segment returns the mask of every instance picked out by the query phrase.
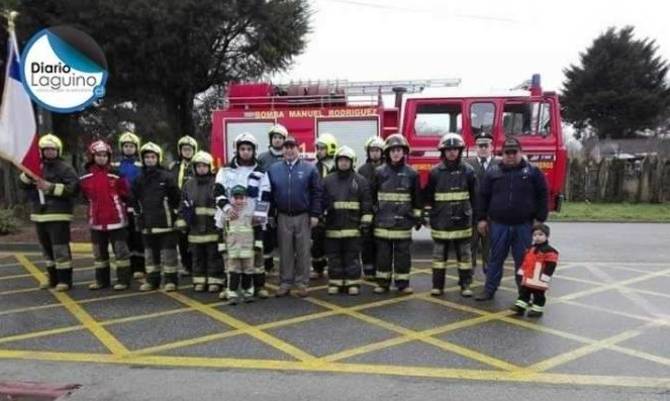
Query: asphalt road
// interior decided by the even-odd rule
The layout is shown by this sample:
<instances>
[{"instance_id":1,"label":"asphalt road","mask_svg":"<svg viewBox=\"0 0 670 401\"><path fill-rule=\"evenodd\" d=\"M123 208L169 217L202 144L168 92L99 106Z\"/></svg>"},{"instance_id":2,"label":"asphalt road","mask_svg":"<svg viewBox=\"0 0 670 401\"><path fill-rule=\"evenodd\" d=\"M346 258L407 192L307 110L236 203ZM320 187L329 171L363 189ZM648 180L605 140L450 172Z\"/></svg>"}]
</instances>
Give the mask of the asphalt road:
<instances>
[{"instance_id":1,"label":"asphalt road","mask_svg":"<svg viewBox=\"0 0 670 401\"><path fill-rule=\"evenodd\" d=\"M260 366L231 368L224 364L202 368L198 358L191 368L172 363L136 364L31 360L31 354L17 358L0 357L0 381L22 380L55 383L77 383L83 386L69 398L73 400L223 400L235 397L246 401L261 400L478 400L670 400L669 296L670 262L670 224L605 224L553 223L551 241L560 251L565 270L557 273L546 316L537 323L541 330L528 330L503 319L435 336L443 349L417 341L377 353L370 351L345 360L352 363L381 364L380 373L308 371ZM354 314L304 322L300 329L287 325L264 330L274 337L318 357L343 352L355 345L386 341L394 336L382 328L365 326ZM363 321L377 319L417 332L472 317L467 308L481 308L483 318L505 310L516 294L512 290L499 292L496 303L485 307L472 301L462 302L464 309L444 311L421 297L364 311ZM333 298L315 290L309 303L295 299L271 300L248 305L221 306L221 311L249 324L262 324L302 314L318 313L349 304L349 297ZM180 315L181 327L161 327L158 320L135 322L133 327L110 323L106 328L132 350L177 340L175 332L184 331L202 336L225 330L189 311ZM90 340L76 335L55 338L49 343L1 343L4 336L15 335L38 320L61 319L47 309L20 321L18 315L0 315L0 350L43 348L47 351L82 351ZM143 302L116 300L80 304L95 320L125 319L141 304L145 313L160 313L184 306L158 292ZM213 343L177 350L169 356L216 356L245 353L247 358L280 360L284 357L276 349L245 341ZM538 376L538 381L516 382L512 376L497 376L492 367L525 366L548 358L557 365L548 372L564 378L568 384L551 384L552 375ZM432 366L418 374L403 375L401 370L394 373L393 366ZM428 273L411 278L418 292L429 290ZM0 296L0 311L28 302ZM453 378L460 374L440 371L441 364L462 368L470 378ZM415 259L428 259L427 244L418 244ZM91 295L82 288L71 293L72 299L81 300ZM93 341L85 352L104 353L106 349ZM373 300L368 287L356 302ZM63 311L64 325L77 322ZM456 293L445 300L461 304ZM417 239L427 238L427 232L416 233ZM0 290L5 289L10 280L2 280ZM459 354L440 354L446 348ZM411 319L398 318L404 314L413 314ZM207 316L217 318L216 311ZM237 324L223 318L226 324Z\"/></svg>"}]
</instances>

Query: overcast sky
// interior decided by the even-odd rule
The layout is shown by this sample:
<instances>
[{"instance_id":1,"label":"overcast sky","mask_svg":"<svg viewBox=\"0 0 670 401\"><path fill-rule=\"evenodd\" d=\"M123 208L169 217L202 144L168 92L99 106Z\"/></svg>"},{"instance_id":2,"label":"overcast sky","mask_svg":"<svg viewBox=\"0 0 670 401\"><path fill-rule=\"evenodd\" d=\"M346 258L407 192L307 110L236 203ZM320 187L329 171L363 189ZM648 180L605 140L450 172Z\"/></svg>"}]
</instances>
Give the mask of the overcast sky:
<instances>
[{"instance_id":1,"label":"overcast sky","mask_svg":"<svg viewBox=\"0 0 670 401\"><path fill-rule=\"evenodd\" d=\"M500 1L476 0L459 1L421 0L313 0L312 33L304 53L296 58L294 66L286 73L274 78L274 82L285 82L292 79L338 79L363 80L441 78L463 78L462 87L475 89L508 88L522 82L535 72L542 73L543 87L547 90L561 90L564 68L578 61L578 54L609 26L634 25L637 38L648 37L656 39L660 55L670 60L670 3L663 1L608 1L574 0L552 1L512 0Z\"/></svg>"}]
</instances>

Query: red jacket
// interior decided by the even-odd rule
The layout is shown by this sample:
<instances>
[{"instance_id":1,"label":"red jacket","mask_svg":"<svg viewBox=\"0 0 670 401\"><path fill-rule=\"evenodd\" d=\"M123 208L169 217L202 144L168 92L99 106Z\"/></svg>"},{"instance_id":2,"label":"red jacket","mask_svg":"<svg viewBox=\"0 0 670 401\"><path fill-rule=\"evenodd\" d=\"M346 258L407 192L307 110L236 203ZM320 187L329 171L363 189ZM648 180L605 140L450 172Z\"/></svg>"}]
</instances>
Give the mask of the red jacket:
<instances>
[{"instance_id":1,"label":"red jacket","mask_svg":"<svg viewBox=\"0 0 670 401\"><path fill-rule=\"evenodd\" d=\"M531 246L526 252L524 258L522 266L518 274L522 274L522 281L521 285L525 287L540 291L546 291L549 287L549 282L557 266L559 256L558 251L546 243Z\"/></svg>"},{"instance_id":2,"label":"red jacket","mask_svg":"<svg viewBox=\"0 0 670 401\"><path fill-rule=\"evenodd\" d=\"M93 230L107 231L122 228L127 225L126 208L126 203L129 193L128 186L126 180L110 172L109 167L103 167L93 164L88 169L89 173L80 177L80 188L83 195L89 203L88 216L89 224Z\"/></svg>"}]
</instances>

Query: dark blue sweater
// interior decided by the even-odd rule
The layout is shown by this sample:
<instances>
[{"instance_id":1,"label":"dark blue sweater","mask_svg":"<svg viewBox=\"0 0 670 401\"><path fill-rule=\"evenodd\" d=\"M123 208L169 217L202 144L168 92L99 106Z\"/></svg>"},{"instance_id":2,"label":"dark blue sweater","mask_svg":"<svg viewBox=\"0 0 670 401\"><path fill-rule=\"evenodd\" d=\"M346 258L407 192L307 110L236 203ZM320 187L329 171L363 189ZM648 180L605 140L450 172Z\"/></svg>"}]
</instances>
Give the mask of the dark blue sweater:
<instances>
[{"instance_id":1,"label":"dark blue sweater","mask_svg":"<svg viewBox=\"0 0 670 401\"><path fill-rule=\"evenodd\" d=\"M267 171L271 187L272 201L272 206L281 213L293 215L303 213L308 213L314 217L320 216L322 212L322 185L319 175L315 166L299 159L293 166L289 166L288 162L284 161L274 163Z\"/></svg>"},{"instance_id":2,"label":"dark blue sweater","mask_svg":"<svg viewBox=\"0 0 670 401\"><path fill-rule=\"evenodd\" d=\"M513 225L527 223L535 220L546 221L548 213L548 192L546 179L543 173L536 167L530 164L523 159L519 165L512 167L505 166L501 163L488 170L481 185L478 217L479 221L489 219L497 223Z\"/></svg>"}]
</instances>

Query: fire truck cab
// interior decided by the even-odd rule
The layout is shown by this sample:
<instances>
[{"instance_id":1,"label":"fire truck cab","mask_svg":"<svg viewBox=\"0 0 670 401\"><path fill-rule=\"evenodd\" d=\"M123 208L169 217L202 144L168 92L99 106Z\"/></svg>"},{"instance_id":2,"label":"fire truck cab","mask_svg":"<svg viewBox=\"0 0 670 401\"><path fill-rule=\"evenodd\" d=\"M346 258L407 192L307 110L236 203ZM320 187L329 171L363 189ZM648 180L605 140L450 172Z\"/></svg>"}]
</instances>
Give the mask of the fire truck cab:
<instances>
[{"instance_id":1,"label":"fire truck cab","mask_svg":"<svg viewBox=\"0 0 670 401\"><path fill-rule=\"evenodd\" d=\"M562 136L559 101L556 93L541 91L539 76L535 76L528 83L516 89L494 94L460 94L452 90L460 84L459 79L450 79L415 81L400 81L291 83L287 85L274 85L267 83L246 83L229 85L223 108L214 111L212 115L211 150L218 166L227 163L234 155L233 139L242 132L253 133L259 144L259 152L265 151L269 146L268 130L276 123L282 124L297 140L304 158L314 160L314 145L318 135L328 132L337 137L340 146L347 145L357 151L358 166L365 161L364 143L370 136L386 136L399 132L407 138L411 148L409 163L418 170L424 185L431 167L441 161L437 146L440 137L451 131L462 135L466 144L465 157L475 156L474 136L483 131L494 136L494 153L499 154L505 137L512 136L518 138L529 160L543 170L547 178L550 190L550 207L552 211L560 207L561 194L565 178L567 155ZM385 107L383 97L391 94L395 95L394 107Z\"/></svg>"}]
</instances>

